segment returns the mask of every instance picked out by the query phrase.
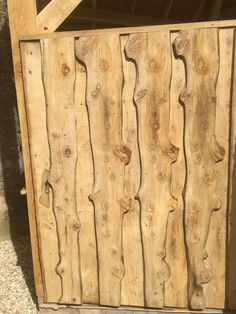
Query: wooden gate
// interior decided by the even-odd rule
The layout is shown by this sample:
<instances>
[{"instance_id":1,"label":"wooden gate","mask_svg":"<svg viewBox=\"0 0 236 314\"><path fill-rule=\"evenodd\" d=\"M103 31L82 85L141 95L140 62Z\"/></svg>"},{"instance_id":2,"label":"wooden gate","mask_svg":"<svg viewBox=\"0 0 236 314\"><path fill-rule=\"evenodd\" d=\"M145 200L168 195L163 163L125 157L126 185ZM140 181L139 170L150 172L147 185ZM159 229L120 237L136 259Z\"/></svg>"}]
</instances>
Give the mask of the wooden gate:
<instances>
[{"instance_id":1,"label":"wooden gate","mask_svg":"<svg viewBox=\"0 0 236 314\"><path fill-rule=\"evenodd\" d=\"M75 305L92 304L111 306L133 306L153 308L167 307L200 309L209 308L236 308L234 286L226 280L226 275L232 265L226 262L234 259L227 247L227 231L229 190L230 118L232 114L232 73L234 58L234 28L207 28L187 29L181 31L155 27L61 33L25 38L20 42L21 50L35 198L44 290L44 301ZM228 302L226 306L226 291L228 295Z\"/></svg>"}]
</instances>

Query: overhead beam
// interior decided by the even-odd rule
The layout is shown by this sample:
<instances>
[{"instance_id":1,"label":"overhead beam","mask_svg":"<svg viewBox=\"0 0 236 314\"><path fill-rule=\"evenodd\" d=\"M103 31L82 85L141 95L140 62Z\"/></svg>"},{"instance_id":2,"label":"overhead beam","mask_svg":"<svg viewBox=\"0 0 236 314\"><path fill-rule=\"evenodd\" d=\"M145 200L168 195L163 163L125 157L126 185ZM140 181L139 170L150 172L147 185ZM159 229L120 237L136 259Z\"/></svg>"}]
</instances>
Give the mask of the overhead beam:
<instances>
[{"instance_id":1,"label":"overhead beam","mask_svg":"<svg viewBox=\"0 0 236 314\"><path fill-rule=\"evenodd\" d=\"M117 12L108 11L100 10L96 10L84 8L80 8L78 11L78 15L70 17L70 20L79 21L77 20L92 21L106 23L117 25L136 26L141 25L139 26L146 25L164 24L168 22L171 23L177 22L178 21L169 20L161 18L149 17L123 13Z\"/></svg>"},{"instance_id":2,"label":"overhead beam","mask_svg":"<svg viewBox=\"0 0 236 314\"><path fill-rule=\"evenodd\" d=\"M223 2L223 0L213 0L213 4L211 9L210 12L209 16L209 20L218 20L218 19L220 15L221 10Z\"/></svg>"},{"instance_id":3,"label":"overhead beam","mask_svg":"<svg viewBox=\"0 0 236 314\"><path fill-rule=\"evenodd\" d=\"M38 32L45 32L43 33L53 32L59 27L72 12L81 2L83 0L51 0L49 4L38 14L36 22Z\"/></svg>"},{"instance_id":4,"label":"overhead beam","mask_svg":"<svg viewBox=\"0 0 236 314\"><path fill-rule=\"evenodd\" d=\"M194 16L193 20L195 21L199 21L200 18L204 8L207 1L208 0L199 0L199 2L196 10Z\"/></svg>"},{"instance_id":5,"label":"overhead beam","mask_svg":"<svg viewBox=\"0 0 236 314\"><path fill-rule=\"evenodd\" d=\"M167 0L165 5L164 14L164 18L168 18L169 15L172 7L173 5L174 0Z\"/></svg>"},{"instance_id":6,"label":"overhead beam","mask_svg":"<svg viewBox=\"0 0 236 314\"><path fill-rule=\"evenodd\" d=\"M133 0L132 2L131 9L131 14L134 14L135 12L136 7L137 3L137 0Z\"/></svg>"}]
</instances>

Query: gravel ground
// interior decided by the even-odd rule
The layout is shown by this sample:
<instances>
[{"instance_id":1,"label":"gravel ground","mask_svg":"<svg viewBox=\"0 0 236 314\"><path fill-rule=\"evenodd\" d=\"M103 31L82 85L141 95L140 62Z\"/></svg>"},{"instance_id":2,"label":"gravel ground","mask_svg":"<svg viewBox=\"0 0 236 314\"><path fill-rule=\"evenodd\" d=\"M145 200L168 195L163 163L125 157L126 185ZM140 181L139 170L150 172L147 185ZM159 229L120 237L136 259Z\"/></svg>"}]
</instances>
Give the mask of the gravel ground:
<instances>
[{"instance_id":1,"label":"gravel ground","mask_svg":"<svg viewBox=\"0 0 236 314\"><path fill-rule=\"evenodd\" d=\"M31 255L30 246L30 241L28 237L22 237L12 241L1 241L0 244L0 314L34 314L38 313L35 303L36 299L34 289L34 281L33 276Z\"/></svg>"}]
</instances>

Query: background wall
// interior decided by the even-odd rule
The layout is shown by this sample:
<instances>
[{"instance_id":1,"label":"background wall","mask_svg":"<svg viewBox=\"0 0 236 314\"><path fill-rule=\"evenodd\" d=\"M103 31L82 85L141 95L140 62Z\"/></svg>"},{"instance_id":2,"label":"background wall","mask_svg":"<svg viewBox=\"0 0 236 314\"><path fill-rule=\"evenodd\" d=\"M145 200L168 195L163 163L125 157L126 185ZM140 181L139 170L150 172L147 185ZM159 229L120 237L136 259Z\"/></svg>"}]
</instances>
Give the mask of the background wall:
<instances>
[{"instance_id":1,"label":"background wall","mask_svg":"<svg viewBox=\"0 0 236 314\"><path fill-rule=\"evenodd\" d=\"M28 230L26 196L20 195L20 189L24 186L24 182L22 158L22 154L20 142L20 136L15 89L12 65L10 39L7 14L7 0L0 0L0 240L27 234Z\"/></svg>"}]
</instances>

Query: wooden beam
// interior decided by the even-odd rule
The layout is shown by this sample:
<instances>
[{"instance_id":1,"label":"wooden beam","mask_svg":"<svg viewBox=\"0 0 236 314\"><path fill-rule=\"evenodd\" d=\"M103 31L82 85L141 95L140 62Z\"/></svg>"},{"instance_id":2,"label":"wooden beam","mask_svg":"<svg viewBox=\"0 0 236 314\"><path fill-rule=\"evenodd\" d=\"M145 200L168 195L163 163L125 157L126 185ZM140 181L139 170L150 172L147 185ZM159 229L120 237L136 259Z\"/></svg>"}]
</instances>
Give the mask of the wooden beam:
<instances>
[{"instance_id":1,"label":"wooden beam","mask_svg":"<svg viewBox=\"0 0 236 314\"><path fill-rule=\"evenodd\" d=\"M213 3L213 5L210 11L209 18L209 20L218 20L219 16L220 16L221 8L222 8L223 0L214 0Z\"/></svg>"},{"instance_id":2,"label":"wooden beam","mask_svg":"<svg viewBox=\"0 0 236 314\"><path fill-rule=\"evenodd\" d=\"M171 10L171 9L173 5L174 0L167 0L165 5L164 14L164 18L167 19Z\"/></svg>"},{"instance_id":3,"label":"wooden beam","mask_svg":"<svg viewBox=\"0 0 236 314\"><path fill-rule=\"evenodd\" d=\"M93 21L112 24L117 25L125 25L129 26L146 25L156 24L160 23L175 22L173 21L169 21L165 19L152 17L135 15L131 14L101 10L96 10L84 8L80 8L78 11L78 15L70 17L70 20L78 21L80 20L89 21Z\"/></svg>"},{"instance_id":4,"label":"wooden beam","mask_svg":"<svg viewBox=\"0 0 236 314\"><path fill-rule=\"evenodd\" d=\"M194 16L193 20L196 21L198 21L199 20L203 10L205 6L207 0L199 0L199 2L196 10Z\"/></svg>"},{"instance_id":5,"label":"wooden beam","mask_svg":"<svg viewBox=\"0 0 236 314\"><path fill-rule=\"evenodd\" d=\"M36 216L34 197L33 181L29 146L27 121L24 96L20 54L19 45L19 34L31 34L36 32L36 0L8 0L8 9L11 38L15 84L17 97L19 117L21 130L21 138L23 151L24 169L27 193L28 209L31 242L35 284L37 297L42 297L43 293L42 279L39 255L39 250L37 233Z\"/></svg>"},{"instance_id":6,"label":"wooden beam","mask_svg":"<svg viewBox=\"0 0 236 314\"><path fill-rule=\"evenodd\" d=\"M212 21L193 23L184 23L172 24L158 25L142 26L132 27L122 28L124 27L116 28L101 29L91 30L72 31L64 32L58 32L47 34L42 34L22 35L20 38L21 41L38 40L45 38L49 38L66 37L71 36L78 37L97 36L111 33L115 34L118 33L122 35L133 33L138 33L159 31L168 30L171 32L176 32L182 30L196 29L207 28L232 28L236 27L236 19L231 20Z\"/></svg>"},{"instance_id":7,"label":"wooden beam","mask_svg":"<svg viewBox=\"0 0 236 314\"><path fill-rule=\"evenodd\" d=\"M38 14L36 22L38 32L54 32L64 21L81 2L83 0L66 0L68 1L60 0L51 0L49 4Z\"/></svg>"}]
</instances>

